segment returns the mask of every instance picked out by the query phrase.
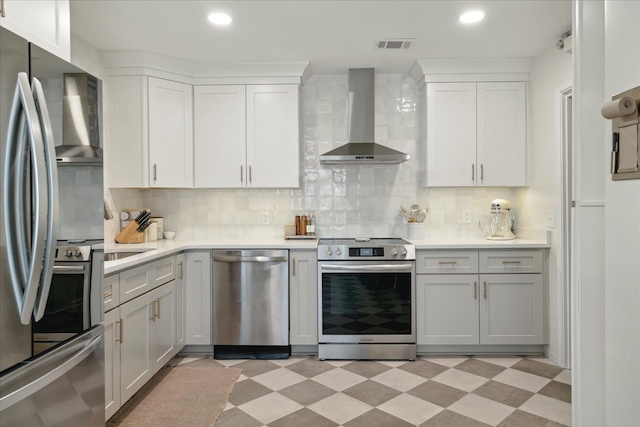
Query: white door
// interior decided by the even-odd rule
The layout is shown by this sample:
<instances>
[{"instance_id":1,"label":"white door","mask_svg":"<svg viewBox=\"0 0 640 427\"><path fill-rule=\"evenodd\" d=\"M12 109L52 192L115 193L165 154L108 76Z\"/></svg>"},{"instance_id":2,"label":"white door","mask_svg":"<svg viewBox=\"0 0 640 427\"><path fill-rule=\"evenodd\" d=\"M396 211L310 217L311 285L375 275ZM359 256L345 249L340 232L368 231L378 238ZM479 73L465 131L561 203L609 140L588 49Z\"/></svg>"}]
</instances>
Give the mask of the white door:
<instances>
[{"instance_id":1,"label":"white door","mask_svg":"<svg viewBox=\"0 0 640 427\"><path fill-rule=\"evenodd\" d=\"M2 0L1 5L4 17L0 17L0 26L5 28L32 42L66 61L70 62L70 13L69 0L32 0L28 1L22 0Z\"/></svg>"},{"instance_id":2,"label":"white door","mask_svg":"<svg viewBox=\"0 0 640 427\"><path fill-rule=\"evenodd\" d=\"M191 85L154 78L149 78L149 150L150 186L162 188L193 188L193 94Z\"/></svg>"},{"instance_id":3,"label":"white door","mask_svg":"<svg viewBox=\"0 0 640 427\"><path fill-rule=\"evenodd\" d=\"M212 320L211 309L212 303L211 284L211 251L205 252L187 252L187 264L185 272L187 291L186 313L187 345L212 345Z\"/></svg>"},{"instance_id":4,"label":"white door","mask_svg":"<svg viewBox=\"0 0 640 427\"><path fill-rule=\"evenodd\" d=\"M477 275L416 275L417 313L417 344L479 344L479 325L478 304L479 292Z\"/></svg>"},{"instance_id":5,"label":"white door","mask_svg":"<svg viewBox=\"0 0 640 427\"><path fill-rule=\"evenodd\" d=\"M152 311L154 319L153 324L153 339L152 343L153 355L153 370L154 374L160 370L175 354L176 314L176 290L175 281L172 281L160 287L155 289L151 293L152 303L156 305Z\"/></svg>"},{"instance_id":6,"label":"white door","mask_svg":"<svg viewBox=\"0 0 640 427\"><path fill-rule=\"evenodd\" d=\"M427 186L455 186L460 187L475 186L477 173L476 166L476 83L428 83L427 88Z\"/></svg>"},{"instance_id":7,"label":"white door","mask_svg":"<svg viewBox=\"0 0 640 427\"><path fill-rule=\"evenodd\" d=\"M107 420L121 407L120 392L120 369L120 358L121 360L120 347L121 332L120 325L120 309L116 308L104 314L104 324L105 377L105 420Z\"/></svg>"},{"instance_id":8,"label":"white door","mask_svg":"<svg viewBox=\"0 0 640 427\"><path fill-rule=\"evenodd\" d=\"M153 375L151 351L152 331L152 308L150 292L132 300L120 306L120 310L123 333L121 337L121 401L126 403Z\"/></svg>"},{"instance_id":9,"label":"white door","mask_svg":"<svg viewBox=\"0 0 640 427\"><path fill-rule=\"evenodd\" d=\"M290 254L291 258L290 271L290 344L295 345L318 345L318 322L317 311L318 307L317 274L317 251L294 251L292 250Z\"/></svg>"},{"instance_id":10,"label":"white door","mask_svg":"<svg viewBox=\"0 0 640 427\"><path fill-rule=\"evenodd\" d=\"M299 89L297 85L249 85L247 89L247 152L248 186L256 188L296 188L300 186L299 157L300 134L299 125Z\"/></svg>"},{"instance_id":11,"label":"white door","mask_svg":"<svg viewBox=\"0 0 640 427\"><path fill-rule=\"evenodd\" d=\"M541 274L482 274L480 277L482 296L480 307L480 344L544 344L543 293L543 280Z\"/></svg>"},{"instance_id":12,"label":"white door","mask_svg":"<svg viewBox=\"0 0 640 427\"><path fill-rule=\"evenodd\" d=\"M477 176L477 184L483 186L514 186L526 186L526 82L494 82L492 83L477 83L477 167L479 168Z\"/></svg>"},{"instance_id":13,"label":"white door","mask_svg":"<svg viewBox=\"0 0 640 427\"><path fill-rule=\"evenodd\" d=\"M195 188L229 188L246 187L248 173L246 165L246 119L245 114L246 106L245 85L221 85L217 86L195 86L194 91L194 118Z\"/></svg>"},{"instance_id":14,"label":"white door","mask_svg":"<svg viewBox=\"0 0 640 427\"><path fill-rule=\"evenodd\" d=\"M177 354L186 344L186 283L184 274L186 266L186 255L181 253L176 256L177 273L175 282L176 286L176 344L175 353Z\"/></svg>"}]
</instances>

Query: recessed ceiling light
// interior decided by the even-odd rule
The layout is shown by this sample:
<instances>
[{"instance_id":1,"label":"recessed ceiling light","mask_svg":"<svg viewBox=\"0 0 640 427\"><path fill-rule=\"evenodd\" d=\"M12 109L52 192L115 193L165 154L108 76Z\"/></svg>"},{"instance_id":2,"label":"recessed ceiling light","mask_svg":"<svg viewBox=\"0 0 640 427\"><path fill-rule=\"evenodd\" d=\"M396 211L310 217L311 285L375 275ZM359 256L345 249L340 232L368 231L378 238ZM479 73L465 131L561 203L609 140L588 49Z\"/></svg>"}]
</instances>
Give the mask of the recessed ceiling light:
<instances>
[{"instance_id":1,"label":"recessed ceiling light","mask_svg":"<svg viewBox=\"0 0 640 427\"><path fill-rule=\"evenodd\" d=\"M212 24L216 25L220 25L224 26L228 25L232 22L232 18L228 14L222 13L211 13L208 17L208 19Z\"/></svg>"},{"instance_id":2,"label":"recessed ceiling light","mask_svg":"<svg viewBox=\"0 0 640 427\"><path fill-rule=\"evenodd\" d=\"M471 23L475 23L481 21L484 17L485 16L484 12L476 10L472 11L466 12L460 16L459 21L466 24Z\"/></svg>"}]
</instances>

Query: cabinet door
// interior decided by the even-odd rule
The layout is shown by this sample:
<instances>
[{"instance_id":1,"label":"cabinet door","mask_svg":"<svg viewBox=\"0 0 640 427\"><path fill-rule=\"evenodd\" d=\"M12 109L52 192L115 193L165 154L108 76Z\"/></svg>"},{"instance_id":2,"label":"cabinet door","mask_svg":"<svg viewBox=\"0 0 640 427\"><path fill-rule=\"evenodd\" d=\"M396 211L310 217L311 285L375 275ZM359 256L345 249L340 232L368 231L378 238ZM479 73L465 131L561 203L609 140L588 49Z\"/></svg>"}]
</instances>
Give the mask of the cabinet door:
<instances>
[{"instance_id":1,"label":"cabinet door","mask_svg":"<svg viewBox=\"0 0 640 427\"><path fill-rule=\"evenodd\" d=\"M175 280L151 291L152 304L154 304L154 308L152 309L153 323L152 343L153 369L154 374L160 370L175 354L176 300L176 291Z\"/></svg>"},{"instance_id":2,"label":"cabinet door","mask_svg":"<svg viewBox=\"0 0 640 427\"><path fill-rule=\"evenodd\" d=\"M175 353L177 354L186 344L186 283L184 274L186 266L186 255L182 253L176 256L177 273L175 282L176 286L176 344Z\"/></svg>"},{"instance_id":3,"label":"cabinet door","mask_svg":"<svg viewBox=\"0 0 640 427\"><path fill-rule=\"evenodd\" d=\"M3 0L2 5L4 17L0 17L0 25L70 63L70 13L69 0L28 1L20 0Z\"/></svg>"},{"instance_id":4,"label":"cabinet door","mask_svg":"<svg viewBox=\"0 0 640 427\"><path fill-rule=\"evenodd\" d=\"M253 85L247 87L247 152L248 186L260 188L298 188L300 183L299 162L299 145L300 141L299 120L299 90L297 85Z\"/></svg>"},{"instance_id":5,"label":"cabinet door","mask_svg":"<svg viewBox=\"0 0 640 427\"><path fill-rule=\"evenodd\" d=\"M480 344L544 344L543 297L543 280L541 274L486 274L480 276L482 295L480 307Z\"/></svg>"},{"instance_id":6,"label":"cabinet door","mask_svg":"<svg viewBox=\"0 0 640 427\"><path fill-rule=\"evenodd\" d=\"M494 83L477 83L477 164L479 169L477 177L477 184L483 186L526 186L526 87L524 82L496 82Z\"/></svg>"},{"instance_id":7,"label":"cabinet door","mask_svg":"<svg viewBox=\"0 0 640 427\"><path fill-rule=\"evenodd\" d=\"M317 287L317 251L295 251L291 251L290 275L289 279L290 287L290 344L295 345L318 345L318 334L317 330L318 322L317 311L318 307L317 296L318 292Z\"/></svg>"},{"instance_id":8,"label":"cabinet door","mask_svg":"<svg viewBox=\"0 0 640 427\"><path fill-rule=\"evenodd\" d=\"M120 309L116 308L105 314L103 323L104 327L105 373L105 420L107 420L121 407L120 392L120 370L120 362L121 358L120 349L121 330Z\"/></svg>"},{"instance_id":9,"label":"cabinet door","mask_svg":"<svg viewBox=\"0 0 640 427\"><path fill-rule=\"evenodd\" d=\"M133 299L153 289L154 285L153 271L149 264L144 264L121 272L119 275L119 282L120 302L123 303Z\"/></svg>"},{"instance_id":10,"label":"cabinet door","mask_svg":"<svg viewBox=\"0 0 640 427\"><path fill-rule=\"evenodd\" d=\"M427 186L455 186L459 187L476 186L476 83L428 83L427 95Z\"/></svg>"},{"instance_id":11,"label":"cabinet door","mask_svg":"<svg viewBox=\"0 0 640 427\"><path fill-rule=\"evenodd\" d=\"M247 182L246 151L246 112L245 85L221 85L219 86L195 86L194 91L194 107L195 119L194 126L195 188L230 188L245 187Z\"/></svg>"},{"instance_id":12,"label":"cabinet door","mask_svg":"<svg viewBox=\"0 0 640 427\"><path fill-rule=\"evenodd\" d=\"M211 251L205 252L191 252L187 253L187 265L185 273L186 277L187 296L186 311L187 345L212 345L212 323L211 308L212 304L211 295Z\"/></svg>"},{"instance_id":13,"label":"cabinet door","mask_svg":"<svg viewBox=\"0 0 640 427\"><path fill-rule=\"evenodd\" d=\"M193 94L191 85L154 78L149 78L149 89L148 93L149 105L149 146L150 186L163 188L193 188Z\"/></svg>"},{"instance_id":14,"label":"cabinet door","mask_svg":"<svg viewBox=\"0 0 640 427\"><path fill-rule=\"evenodd\" d=\"M417 285L417 303L416 307L417 315L417 344L479 344L478 304L479 292L477 275L417 275L416 281Z\"/></svg>"},{"instance_id":15,"label":"cabinet door","mask_svg":"<svg viewBox=\"0 0 640 427\"><path fill-rule=\"evenodd\" d=\"M120 306L121 321L123 321L121 341L121 401L125 402L133 396L153 375L153 370L151 353L152 331L152 302L151 293L147 293Z\"/></svg>"}]
</instances>

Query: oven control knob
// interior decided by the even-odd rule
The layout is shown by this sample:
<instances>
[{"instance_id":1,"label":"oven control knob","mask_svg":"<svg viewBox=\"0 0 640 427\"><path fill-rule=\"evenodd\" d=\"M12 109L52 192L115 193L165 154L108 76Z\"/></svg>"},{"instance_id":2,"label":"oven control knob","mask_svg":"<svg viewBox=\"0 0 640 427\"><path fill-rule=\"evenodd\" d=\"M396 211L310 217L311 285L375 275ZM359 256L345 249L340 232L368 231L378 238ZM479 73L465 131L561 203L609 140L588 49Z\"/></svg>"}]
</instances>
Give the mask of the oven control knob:
<instances>
[{"instance_id":1,"label":"oven control knob","mask_svg":"<svg viewBox=\"0 0 640 427\"><path fill-rule=\"evenodd\" d=\"M82 254L80 250L78 249L76 249L74 253L74 256L77 257L81 256Z\"/></svg>"},{"instance_id":2,"label":"oven control knob","mask_svg":"<svg viewBox=\"0 0 640 427\"><path fill-rule=\"evenodd\" d=\"M407 252L406 248L402 248L400 254L400 255L402 258L406 258L407 254Z\"/></svg>"},{"instance_id":3,"label":"oven control knob","mask_svg":"<svg viewBox=\"0 0 640 427\"><path fill-rule=\"evenodd\" d=\"M332 255L332 251L330 247L327 247L326 250L326 254L328 255Z\"/></svg>"},{"instance_id":4,"label":"oven control knob","mask_svg":"<svg viewBox=\"0 0 640 427\"><path fill-rule=\"evenodd\" d=\"M398 252L397 248L395 247L394 246L391 250L391 255L393 256L397 256Z\"/></svg>"},{"instance_id":5,"label":"oven control knob","mask_svg":"<svg viewBox=\"0 0 640 427\"><path fill-rule=\"evenodd\" d=\"M67 249L65 254L67 257L71 257L73 254L71 250L72 249Z\"/></svg>"},{"instance_id":6,"label":"oven control knob","mask_svg":"<svg viewBox=\"0 0 640 427\"><path fill-rule=\"evenodd\" d=\"M342 252L340 248L338 246L335 251L336 255L341 255Z\"/></svg>"}]
</instances>

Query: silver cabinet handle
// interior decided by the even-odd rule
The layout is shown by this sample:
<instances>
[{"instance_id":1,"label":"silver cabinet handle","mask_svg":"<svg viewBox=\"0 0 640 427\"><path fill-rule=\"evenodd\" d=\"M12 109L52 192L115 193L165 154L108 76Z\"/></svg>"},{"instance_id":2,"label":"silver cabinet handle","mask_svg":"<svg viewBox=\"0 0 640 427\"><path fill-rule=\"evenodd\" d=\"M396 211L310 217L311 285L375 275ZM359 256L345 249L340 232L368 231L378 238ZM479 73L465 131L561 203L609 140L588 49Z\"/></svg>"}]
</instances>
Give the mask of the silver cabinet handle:
<instances>
[{"instance_id":1,"label":"silver cabinet handle","mask_svg":"<svg viewBox=\"0 0 640 427\"><path fill-rule=\"evenodd\" d=\"M5 0L0 0L0 17L4 18L6 13L6 9Z\"/></svg>"},{"instance_id":2,"label":"silver cabinet handle","mask_svg":"<svg viewBox=\"0 0 640 427\"><path fill-rule=\"evenodd\" d=\"M154 164L153 167L153 180L156 181L157 181L157 164Z\"/></svg>"},{"instance_id":3,"label":"silver cabinet handle","mask_svg":"<svg viewBox=\"0 0 640 427\"><path fill-rule=\"evenodd\" d=\"M102 335L98 335L85 345L76 353L72 357L57 365L57 367L43 375L36 380L31 382L20 388L0 398L0 407L3 411L17 403L36 393L63 376L89 357L100 344L102 340Z\"/></svg>"},{"instance_id":4,"label":"silver cabinet handle","mask_svg":"<svg viewBox=\"0 0 640 427\"><path fill-rule=\"evenodd\" d=\"M241 164L240 169L240 180L242 184L243 182L243 167Z\"/></svg>"},{"instance_id":5,"label":"silver cabinet handle","mask_svg":"<svg viewBox=\"0 0 640 427\"><path fill-rule=\"evenodd\" d=\"M439 261L439 264L442 265L456 265L457 263L457 261Z\"/></svg>"},{"instance_id":6,"label":"silver cabinet handle","mask_svg":"<svg viewBox=\"0 0 640 427\"><path fill-rule=\"evenodd\" d=\"M478 299L477 298L477 281L474 281L474 300Z\"/></svg>"},{"instance_id":7,"label":"silver cabinet handle","mask_svg":"<svg viewBox=\"0 0 640 427\"><path fill-rule=\"evenodd\" d=\"M151 308L152 311L151 316L149 320L154 321L156 316L155 309L155 300L154 300L150 302Z\"/></svg>"},{"instance_id":8,"label":"silver cabinet handle","mask_svg":"<svg viewBox=\"0 0 640 427\"><path fill-rule=\"evenodd\" d=\"M41 285L42 270L45 258L45 253L48 204L47 196L42 190L47 184L46 180L43 136L33 95L30 89L27 73L19 73L11 109L8 129L3 181L4 185L3 211L9 269L13 288L21 323L28 325L31 321L31 316L34 311L39 289ZM34 210L27 215L25 207L26 203L26 165L31 162L35 163L31 169L34 193L32 199ZM35 226L32 230L31 242L33 246L28 243L26 220L32 213ZM27 137L30 146L31 160L25 157Z\"/></svg>"},{"instance_id":9,"label":"silver cabinet handle","mask_svg":"<svg viewBox=\"0 0 640 427\"><path fill-rule=\"evenodd\" d=\"M252 183L252 168L249 164L249 183Z\"/></svg>"},{"instance_id":10,"label":"silver cabinet handle","mask_svg":"<svg viewBox=\"0 0 640 427\"><path fill-rule=\"evenodd\" d=\"M106 292L108 293L104 293L104 298L109 298L113 296L113 292Z\"/></svg>"},{"instance_id":11,"label":"silver cabinet handle","mask_svg":"<svg viewBox=\"0 0 640 427\"><path fill-rule=\"evenodd\" d=\"M178 278L180 279L184 279L183 274L183 262L179 262L178 264L179 270L179 274Z\"/></svg>"},{"instance_id":12,"label":"silver cabinet handle","mask_svg":"<svg viewBox=\"0 0 640 427\"><path fill-rule=\"evenodd\" d=\"M475 181L475 164L472 164L471 167L472 171L471 178L472 176L472 181Z\"/></svg>"},{"instance_id":13,"label":"silver cabinet handle","mask_svg":"<svg viewBox=\"0 0 640 427\"><path fill-rule=\"evenodd\" d=\"M264 263L269 262L286 262L289 258L285 256L276 256L272 257L264 256L233 256L217 255L213 255L213 261L222 262L260 262Z\"/></svg>"},{"instance_id":14,"label":"silver cabinet handle","mask_svg":"<svg viewBox=\"0 0 640 427\"><path fill-rule=\"evenodd\" d=\"M485 280L483 283L484 288L484 292L483 295L484 299L487 299L487 283Z\"/></svg>"},{"instance_id":15,"label":"silver cabinet handle","mask_svg":"<svg viewBox=\"0 0 640 427\"><path fill-rule=\"evenodd\" d=\"M516 264L517 265L521 264L521 261L519 260L505 260L501 262L506 265L512 264Z\"/></svg>"},{"instance_id":16,"label":"silver cabinet handle","mask_svg":"<svg viewBox=\"0 0 640 427\"><path fill-rule=\"evenodd\" d=\"M43 144L46 173L48 208L46 218L46 230L43 269L34 314L36 322L43 317L48 299L54 264L54 251L57 240L58 202L58 177L54 137L46 100L41 82L35 76L32 81L32 91L43 134Z\"/></svg>"},{"instance_id":17,"label":"silver cabinet handle","mask_svg":"<svg viewBox=\"0 0 640 427\"><path fill-rule=\"evenodd\" d=\"M292 263L292 276L295 277L296 275L296 267L295 269L296 264L296 260L297 259L293 258Z\"/></svg>"},{"instance_id":18,"label":"silver cabinet handle","mask_svg":"<svg viewBox=\"0 0 640 427\"><path fill-rule=\"evenodd\" d=\"M155 300L156 305L157 303L156 319L159 319L160 317L160 300L159 298Z\"/></svg>"},{"instance_id":19,"label":"silver cabinet handle","mask_svg":"<svg viewBox=\"0 0 640 427\"><path fill-rule=\"evenodd\" d=\"M119 324L119 338L116 338L115 341L118 342L123 343L123 321L124 320L120 319L114 323Z\"/></svg>"},{"instance_id":20,"label":"silver cabinet handle","mask_svg":"<svg viewBox=\"0 0 640 427\"><path fill-rule=\"evenodd\" d=\"M409 272L413 270L413 264L393 264L383 265L385 264L377 265L338 265L322 264L321 267L323 273L351 271L362 272Z\"/></svg>"},{"instance_id":21,"label":"silver cabinet handle","mask_svg":"<svg viewBox=\"0 0 640 427\"><path fill-rule=\"evenodd\" d=\"M484 167L482 163L480 166L480 178L482 182L484 179Z\"/></svg>"}]
</instances>

